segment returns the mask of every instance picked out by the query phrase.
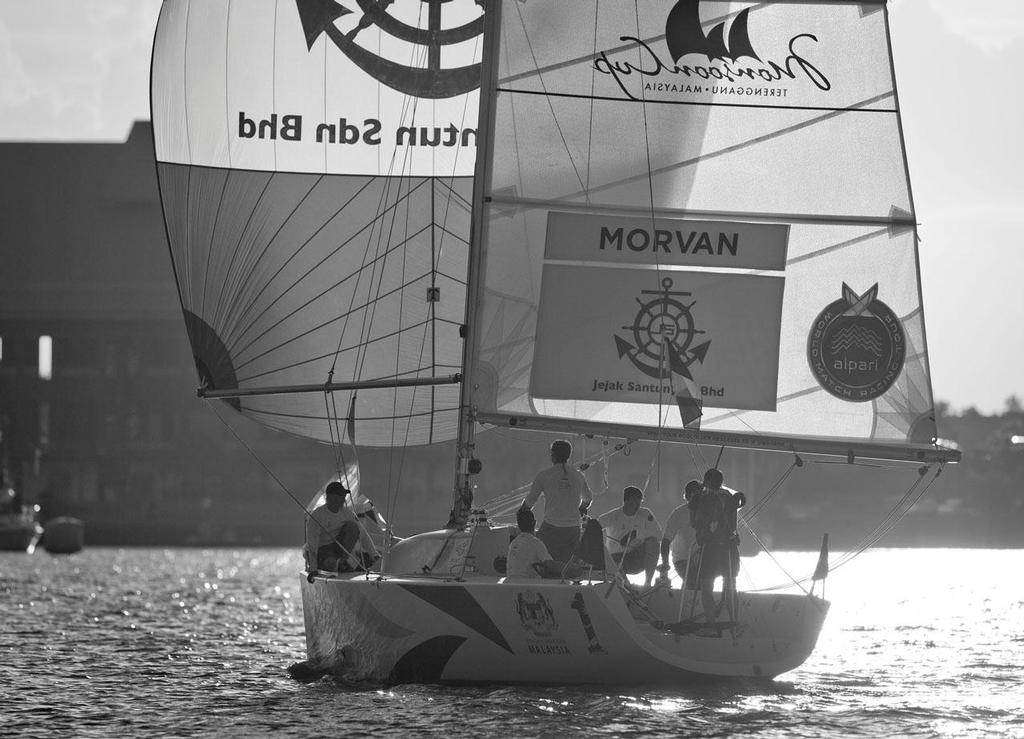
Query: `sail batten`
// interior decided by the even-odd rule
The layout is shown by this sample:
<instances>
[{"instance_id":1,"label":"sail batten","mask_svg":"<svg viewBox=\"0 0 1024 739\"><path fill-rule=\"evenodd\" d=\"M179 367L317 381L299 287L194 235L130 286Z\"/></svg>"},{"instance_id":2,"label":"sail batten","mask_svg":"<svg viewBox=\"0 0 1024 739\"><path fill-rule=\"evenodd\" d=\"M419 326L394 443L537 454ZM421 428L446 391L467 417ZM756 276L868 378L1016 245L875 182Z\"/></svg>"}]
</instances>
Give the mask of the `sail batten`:
<instances>
[{"instance_id":1,"label":"sail batten","mask_svg":"<svg viewBox=\"0 0 1024 739\"><path fill-rule=\"evenodd\" d=\"M913 217L894 217L890 215L882 217L838 215L832 216L807 214L717 210L716 211L661 207L654 209L640 205L636 206L615 205L603 208L602 212L612 211L631 214L639 213L656 217L667 216L677 216L681 218L698 218L741 219L749 221L782 222L816 225L875 225L888 227L914 227L918 224ZM519 198L502 195L488 196L488 202L498 205L549 208L553 207L566 210L592 211L595 204L562 198L539 199ZM840 248L840 244L828 248Z\"/></svg>"}]
</instances>

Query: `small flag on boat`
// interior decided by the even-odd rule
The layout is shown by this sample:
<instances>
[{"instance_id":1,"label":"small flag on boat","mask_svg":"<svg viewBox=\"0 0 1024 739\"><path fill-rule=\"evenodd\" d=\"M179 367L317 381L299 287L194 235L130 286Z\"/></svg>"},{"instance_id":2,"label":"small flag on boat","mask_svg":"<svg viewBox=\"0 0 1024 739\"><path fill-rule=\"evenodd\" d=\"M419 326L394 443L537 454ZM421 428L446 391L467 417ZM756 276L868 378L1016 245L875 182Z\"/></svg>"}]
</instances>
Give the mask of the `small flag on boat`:
<instances>
[{"instance_id":1,"label":"small flag on boat","mask_svg":"<svg viewBox=\"0 0 1024 739\"><path fill-rule=\"evenodd\" d=\"M812 576L812 580L824 580L827 576L829 572L829 559L828 534L824 532L818 561L815 570Z\"/></svg>"},{"instance_id":2,"label":"small flag on boat","mask_svg":"<svg viewBox=\"0 0 1024 739\"><path fill-rule=\"evenodd\" d=\"M702 400L699 389L688 368L687 364L671 341L666 337L663 343L667 352L673 390L684 427L690 429L699 429L702 412Z\"/></svg>"},{"instance_id":3,"label":"small flag on boat","mask_svg":"<svg viewBox=\"0 0 1024 739\"><path fill-rule=\"evenodd\" d=\"M357 393L353 392L350 401L346 425L346 430L350 443L354 446L356 442L355 437L355 408Z\"/></svg>"}]
</instances>

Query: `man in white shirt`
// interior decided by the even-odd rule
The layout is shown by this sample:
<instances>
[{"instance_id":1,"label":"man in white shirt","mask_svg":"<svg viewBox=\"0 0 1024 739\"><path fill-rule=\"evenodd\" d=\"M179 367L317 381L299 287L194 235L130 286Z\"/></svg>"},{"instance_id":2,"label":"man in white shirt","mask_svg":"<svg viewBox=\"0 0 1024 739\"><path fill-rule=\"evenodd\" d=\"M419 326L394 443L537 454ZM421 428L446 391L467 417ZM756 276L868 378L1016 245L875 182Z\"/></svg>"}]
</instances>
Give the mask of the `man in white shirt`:
<instances>
[{"instance_id":1,"label":"man in white shirt","mask_svg":"<svg viewBox=\"0 0 1024 739\"><path fill-rule=\"evenodd\" d=\"M605 541L613 561L619 564L620 571L627 574L645 573L645 587L650 587L658 560L659 544L661 537L661 527L650 510L641 506L643 499L643 492L637 486L627 486L623 492L623 503L622 507L604 514L598 518L604 530Z\"/></svg>"},{"instance_id":2,"label":"man in white shirt","mask_svg":"<svg viewBox=\"0 0 1024 739\"><path fill-rule=\"evenodd\" d=\"M517 513L517 522L520 532L510 543L507 555L506 568L506 576L510 578L540 578L554 572L557 577L557 563L553 561L544 543L534 535L535 517L530 509L520 508Z\"/></svg>"},{"instance_id":3,"label":"man in white shirt","mask_svg":"<svg viewBox=\"0 0 1024 739\"><path fill-rule=\"evenodd\" d=\"M685 487L684 503L673 510L667 520L661 544L661 555L662 565L659 569L667 574L670 551L675 569L681 579L687 581L687 567L693 541L691 519L692 509L690 505L691 500L702 491L702 484L697 480L690 480ZM688 584L692 590L697 590L697 578L693 576Z\"/></svg>"},{"instance_id":4,"label":"man in white shirt","mask_svg":"<svg viewBox=\"0 0 1024 739\"><path fill-rule=\"evenodd\" d=\"M343 504L349 492L340 482L333 481L325 488L325 502L309 514L306 521L306 541L305 552L309 579L319 570L346 572L368 569L379 557L371 538L364 528L360 525L355 514Z\"/></svg>"},{"instance_id":5,"label":"man in white shirt","mask_svg":"<svg viewBox=\"0 0 1024 739\"><path fill-rule=\"evenodd\" d=\"M593 496L585 477L581 472L567 465L573 448L567 440L556 440L550 447L552 466L538 473L520 508L531 510L541 495L545 495L545 507L544 520L536 536L544 543L555 560L566 562L571 561L580 542L581 530L580 520L591 504Z\"/></svg>"}]
</instances>

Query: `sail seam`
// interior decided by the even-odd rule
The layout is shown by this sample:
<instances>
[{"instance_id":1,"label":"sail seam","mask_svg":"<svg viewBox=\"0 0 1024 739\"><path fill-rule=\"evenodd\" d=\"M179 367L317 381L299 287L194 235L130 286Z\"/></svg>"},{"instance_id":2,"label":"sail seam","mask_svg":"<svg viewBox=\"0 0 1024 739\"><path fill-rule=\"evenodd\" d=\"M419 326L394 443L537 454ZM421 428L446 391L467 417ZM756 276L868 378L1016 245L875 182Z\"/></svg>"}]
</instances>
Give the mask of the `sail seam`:
<instances>
[{"instance_id":1,"label":"sail seam","mask_svg":"<svg viewBox=\"0 0 1024 739\"><path fill-rule=\"evenodd\" d=\"M762 104L709 102L705 101L686 101L639 99L614 96L595 96L579 93L562 93L545 90L525 90L505 87L496 89L501 93L588 100L593 99L609 102L619 102L631 104L652 104L668 106L701 107L711 107L799 111L810 111L834 113L868 113L897 114L898 110L894 108L869 108L854 106L839 107L823 106L772 105ZM893 96L892 90L878 95L875 99L884 99Z\"/></svg>"}]
</instances>

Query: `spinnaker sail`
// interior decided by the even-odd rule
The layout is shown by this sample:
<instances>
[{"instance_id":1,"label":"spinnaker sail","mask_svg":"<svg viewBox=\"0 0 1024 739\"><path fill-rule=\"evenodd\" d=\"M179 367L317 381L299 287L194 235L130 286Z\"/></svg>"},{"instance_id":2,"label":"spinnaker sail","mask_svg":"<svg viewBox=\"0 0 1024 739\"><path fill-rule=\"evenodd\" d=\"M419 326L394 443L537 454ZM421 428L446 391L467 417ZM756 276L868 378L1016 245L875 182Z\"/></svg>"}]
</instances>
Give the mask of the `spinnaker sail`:
<instances>
[{"instance_id":1,"label":"spinnaker sail","mask_svg":"<svg viewBox=\"0 0 1024 739\"><path fill-rule=\"evenodd\" d=\"M267 426L322 441L337 441L343 433L339 426L356 394L354 426L361 445L398 447L452 439L456 431L470 201L475 152L482 10L475 2L398 4L309 0L208 1L164 0L154 44L151 93L156 158L168 237L186 326L204 393L227 398L235 409ZM266 394L267 389L325 386L354 387L333 393Z\"/></svg>"},{"instance_id":2,"label":"spinnaker sail","mask_svg":"<svg viewBox=\"0 0 1024 739\"><path fill-rule=\"evenodd\" d=\"M482 292L469 371L476 420L497 425L614 433L706 443L901 459L935 459L938 455L918 268L917 237L883 2L670 2L602 3L591 0L571 3L502 3L494 80L486 80L492 127L485 132L493 153L483 167ZM699 422L685 416L691 400L701 406Z\"/></svg>"}]
</instances>

